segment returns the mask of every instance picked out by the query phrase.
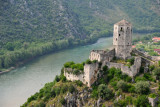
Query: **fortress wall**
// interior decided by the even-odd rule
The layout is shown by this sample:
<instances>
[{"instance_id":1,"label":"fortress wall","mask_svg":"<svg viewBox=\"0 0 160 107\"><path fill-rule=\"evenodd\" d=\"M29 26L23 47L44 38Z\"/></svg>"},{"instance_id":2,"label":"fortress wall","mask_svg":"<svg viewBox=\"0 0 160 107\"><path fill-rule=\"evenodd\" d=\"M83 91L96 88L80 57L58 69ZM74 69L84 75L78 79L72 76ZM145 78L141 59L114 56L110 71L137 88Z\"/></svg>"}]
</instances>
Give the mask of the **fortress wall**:
<instances>
[{"instance_id":1,"label":"fortress wall","mask_svg":"<svg viewBox=\"0 0 160 107\"><path fill-rule=\"evenodd\" d=\"M85 79L84 78L83 79L84 75L85 74L75 75L71 73L68 73L67 70L73 70L70 68L65 68L64 71L64 76L66 76L66 79L69 80L73 81L78 80L83 81L81 82L85 83Z\"/></svg>"},{"instance_id":2,"label":"fortress wall","mask_svg":"<svg viewBox=\"0 0 160 107\"><path fill-rule=\"evenodd\" d=\"M96 60L98 60L98 62L103 62L105 60L106 61L110 61L114 58L115 54L115 49L113 49L107 52L102 50L97 50L91 51L89 58L91 61Z\"/></svg>"},{"instance_id":3,"label":"fortress wall","mask_svg":"<svg viewBox=\"0 0 160 107\"><path fill-rule=\"evenodd\" d=\"M111 61L115 56L115 49L110 50L106 55L104 55L103 59L106 61Z\"/></svg>"},{"instance_id":4,"label":"fortress wall","mask_svg":"<svg viewBox=\"0 0 160 107\"><path fill-rule=\"evenodd\" d=\"M134 65L133 65L130 67L126 66L123 64L110 62L106 62L106 65L109 67L107 68L112 68L113 67L121 69L122 73L129 75L130 77L134 77L139 71L141 66L141 57L135 57Z\"/></svg>"},{"instance_id":5,"label":"fortress wall","mask_svg":"<svg viewBox=\"0 0 160 107\"><path fill-rule=\"evenodd\" d=\"M84 69L84 74L86 83L89 87L97 80L97 76L99 71L98 70L98 63L93 63L91 64L85 64Z\"/></svg>"},{"instance_id":6,"label":"fortress wall","mask_svg":"<svg viewBox=\"0 0 160 107\"><path fill-rule=\"evenodd\" d=\"M107 61L106 66L108 66L108 68L110 68L114 67L118 69L118 68L121 69L121 64L119 63L108 62Z\"/></svg>"}]
</instances>

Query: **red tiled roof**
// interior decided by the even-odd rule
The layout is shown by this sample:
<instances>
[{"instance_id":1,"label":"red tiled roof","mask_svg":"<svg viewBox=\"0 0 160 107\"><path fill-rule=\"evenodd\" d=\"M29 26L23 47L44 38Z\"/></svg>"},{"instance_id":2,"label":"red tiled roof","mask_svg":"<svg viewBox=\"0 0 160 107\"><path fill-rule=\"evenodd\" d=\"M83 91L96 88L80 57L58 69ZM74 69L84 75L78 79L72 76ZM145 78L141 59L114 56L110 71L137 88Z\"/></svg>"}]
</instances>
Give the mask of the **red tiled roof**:
<instances>
[{"instance_id":1,"label":"red tiled roof","mask_svg":"<svg viewBox=\"0 0 160 107\"><path fill-rule=\"evenodd\" d=\"M132 48L135 48L136 46L137 45L132 45Z\"/></svg>"},{"instance_id":2,"label":"red tiled roof","mask_svg":"<svg viewBox=\"0 0 160 107\"><path fill-rule=\"evenodd\" d=\"M154 51L158 51L156 52L160 51L160 49L154 49Z\"/></svg>"},{"instance_id":3,"label":"red tiled roof","mask_svg":"<svg viewBox=\"0 0 160 107\"><path fill-rule=\"evenodd\" d=\"M153 37L152 40L159 40L160 42L160 37Z\"/></svg>"}]
</instances>

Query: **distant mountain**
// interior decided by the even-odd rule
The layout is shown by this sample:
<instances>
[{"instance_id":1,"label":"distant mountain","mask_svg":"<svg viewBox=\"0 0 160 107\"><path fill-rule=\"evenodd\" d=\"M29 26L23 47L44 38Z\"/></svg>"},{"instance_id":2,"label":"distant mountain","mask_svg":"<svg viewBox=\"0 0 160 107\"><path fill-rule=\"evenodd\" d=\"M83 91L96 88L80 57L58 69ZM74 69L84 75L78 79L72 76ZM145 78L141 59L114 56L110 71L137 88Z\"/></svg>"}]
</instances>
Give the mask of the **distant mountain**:
<instances>
[{"instance_id":1,"label":"distant mountain","mask_svg":"<svg viewBox=\"0 0 160 107\"><path fill-rule=\"evenodd\" d=\"M44 51L40 54L47 53L46 51L51 51L57 49L61 49L68 46L74 46L80 44L84 44L89 42L96 38L109 35L111 31L112 33L113 24L117 22L122 19L125 19L129 21L133 24L134 32L143 32L160 31L160 0L122 0L124 1L116 0L28 0L0 0L0 60L2 60L0 64L0 68L6 65L13 65L11 64L4 64L5 62L6 55L10 56L14 53L16 56L10 58L12 63L17 62L20 56L25 52L27 57L31 56L36 56L39 52L34 48L38 47L39 51ZM16 51L23 53L17 57ZM24 55L21 59L22 60L26 58ZM43 47L44 44L47 44L47 46ZM7 57L6 62L9 62ZM35 49L38 52L34 52ZM61 40L61 42L56 42ZM1 58L2 54L4 56Z\"/></svg>"},{"instance_id":2,"label":"distant mountain","mask_svg":"<svg viewBox=\"0 0 160 107\"><path fill-rule=\"evenodd\" d=\"M114 0L70 0L66 0L66 1L72 10L79 15L79 18L83 26L84 26L88 31L89 27L93 27L94 31L96 28L97 30L102 29L107 29L107 28L111 29L114 23L115 23L124 18L125 19L129 20L133 25L135 30L158 30L160 27L160 1L158 0Z\"/></svg>"},{"instance_id":3,"label":"distant mountain","mask_svg":"<svg viewBox=\"0 0 160 107\"><path fill-rule=\"evenodd\" d=\"M129 0L118 1L116 0L99 0L101 1L93 0L35 0L1 0L0 3L0 37L1 35L0 44L3 46L6 42L15 40L15 41L19 40L23 42L24 41L44 41L60 39L65 38L71 36L77 38L84 38L89 35L95 31L104 33L107 29L111 30L114 23L124 18L132 22L135 30L159 30L160 26L160 4L159 0L135 0L137 1Z\"/></svg>"},{"instance_id":4,"label":"distant mountain","mask_svg":"<svg viewBox=\"0 0 160 107\"><path fill-rule=\"evenodd\" d=\"M1 39L0 40L0 44L3 46L6 42L11 41L19 41L23 42L25 41L29 42L34 41L40 41L42 42L50 40L63 39L66 37L72 36L78 38L85 38L86 34L85 35L85 30L81 26L79 20L76 15L72 10L68 8L67 4L65 3L61 0L28 0L30 1L24 0L1 0L0 3L0 35Z\"/></svg>"}]
</instances>

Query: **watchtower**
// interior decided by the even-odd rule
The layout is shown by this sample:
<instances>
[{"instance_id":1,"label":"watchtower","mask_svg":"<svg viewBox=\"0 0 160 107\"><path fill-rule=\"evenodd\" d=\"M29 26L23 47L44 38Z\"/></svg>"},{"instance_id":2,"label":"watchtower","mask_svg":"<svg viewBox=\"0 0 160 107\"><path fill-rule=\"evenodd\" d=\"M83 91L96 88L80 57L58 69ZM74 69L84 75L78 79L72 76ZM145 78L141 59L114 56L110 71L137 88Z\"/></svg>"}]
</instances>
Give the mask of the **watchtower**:
<instances>
[{"instance_id":1,"label":"watchtower","mask_svg":"<svg viewBox=\"0 0 160 107\"><path fill-rule=\"evenodd\" d=\"M113 45L115 49L115 56L118 58L126 59L132 55L130 55L132 48L132 27L131 23L130 23L125 20L123 20L115 24L114 25L113 41Z\"/></svg>"}]
</instances>

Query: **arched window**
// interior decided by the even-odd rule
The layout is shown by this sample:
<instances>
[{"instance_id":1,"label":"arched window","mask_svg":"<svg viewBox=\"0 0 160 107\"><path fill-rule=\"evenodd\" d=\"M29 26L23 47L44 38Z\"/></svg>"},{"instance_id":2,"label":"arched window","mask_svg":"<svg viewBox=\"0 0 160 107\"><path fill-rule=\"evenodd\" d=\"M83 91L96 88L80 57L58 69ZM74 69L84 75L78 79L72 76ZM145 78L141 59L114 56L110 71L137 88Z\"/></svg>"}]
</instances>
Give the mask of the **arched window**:
<instances>
[{"instance_id":1,"label":"arched window","mask_svg":"<svg viewBox=\"0 0 160 107\"><path fill-rule=\"evenodd\" d=\"M120 34L119 35L120 37Z\"/></svg>"},{"instance_id":2,"label":"arched window","mask_svg":"<svg viewBox=\"0 0 160 107\"><path fill-rule=\"evenodd\" d=\"M123 31L123 28L121 27L120 31Z\"/></svg>"}]
</instances>

